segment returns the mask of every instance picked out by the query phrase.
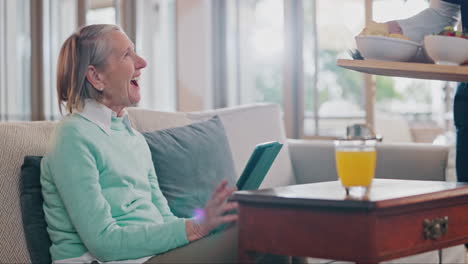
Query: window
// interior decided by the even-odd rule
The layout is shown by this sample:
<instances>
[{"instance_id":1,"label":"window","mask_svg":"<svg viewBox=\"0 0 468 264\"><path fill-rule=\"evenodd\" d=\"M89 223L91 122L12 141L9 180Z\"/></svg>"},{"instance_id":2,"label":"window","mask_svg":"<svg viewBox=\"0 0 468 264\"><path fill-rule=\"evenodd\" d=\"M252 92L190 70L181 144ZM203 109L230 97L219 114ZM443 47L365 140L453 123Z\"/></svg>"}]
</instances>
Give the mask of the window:
<instances>
[{"instance_id":1,"label":"window","mask_svg":"<svg viewBox=\"0 0 468 264\"><path fill-rule=\"evenodd\" d=\"M170 111L176 110L175 59L175 0L122 1L118 0L44 0L40 1L20 0L15 1L0 0L0 70L0 121L15 120L57 120L62 118L57 102L56 85L56 66L61 44L81 25L99 23L121 24L131 39L135 40L137 52L147 59L149 65L142 76L142 107ZM33 23L34 30L30 29L32 19L38 23ZM141 25L136 29L135 23Z\"/></svg>"},{"instance_id":2,"label":"window","mask_svg":"<svg viewBox=\"0 0 468 264\"><path fill-rule=\"evenodd\" d=\"M143 70L140 81L142 98L139 106L144 108L155 109L166 111L176 111L176 81L175 49L176 45L175 40L175 0L146 0L137 2L137 12L136 47L137 51L147 62L147 67Z\"/></svg>"},{"instance_id":3,"label":"window","mask_svg":"<svg viewBox=\"0 0 468 264\"><path fill-rule=\"evenodd\" d=\"M136 51L148 61L148 66L143 72L140 82L141 87L142 99L139 106L146 108L171 111L175 111L175 34L175 13L175 0L149 0L136 2L136 21L139 26L136 30ZM49 0L44 2L44 104L45 118L49 120L57 120L62 118L57 104L56 83L56 65L61 45L68 36L75 31L78 26L78 15L86 16L86 24L104 23L117 24L122 22L121 11L123 7L123 1L113 1L89 0L86 5L86 12L81 15L78 11L78 0Z\"/></svg>"},{"instance_id":4,"label":"window","mask_svg":"<svg viewBox=\"0 0 468 264\"><path fill-rule=\"evenodd\" d=\"M364 82L362 74L345 70L336 66L336 59L347 55L347 50L354 47L354 36L363 28L365 19L365 8L363 0L318 0L316 1L302 1L302 10L297 10L304 19L300 36L303 41L303 58L292 60L298 63L303 63L303 67L297 67L304 70L303 83L304 91L298 101L304 104L304 119L300 125L305 130L297 134L308 136L336 136L343 132L347 123L365 121L364 98ZM226 34L227 66L228 105L244 104L255 102L272 102L281 105L293 103L298 98L292 98L293 102L283 102L288 98L284 97L285 37L284 33L286 19L292 20L286 17L285 10L294 10L292 1L261 0L228 1ZM292 89L301 89L302 85L293 86ZM340 5L344 8L335 8Z\"/></svg>"},{"instance_id":5,"label":"window","mask_svg":"<svg viewBox=\"0 0 468 264\"><path fill-rule=\"evenodd\" d=\"M300 133L294 133L294 128L286 128L300 137L311 138L321 137L330 138L343 136L347 125L357 123L367 123L373 125L377 132L383 135L385 141L430 141L439 133L446 123L447 109L452 108L443 101L450 96L453 85L444 82L366 75L335 66L338 58L350 58L349 51L356 47L354 38L364 28L366 19L372 19L381 22L409 17L428 7L428 0L330 0L300 1L302 7L299 11L293 8L295 1L256 0L228 1L227 7L226 32L228 105L233 105L264 101L277 103L281 105L303 104L303 107L285 108L285 117L298 115L298 122L286 122L286 126L294 126ZM302 58L293 60L302 66L296 68L303 71L302 83L286 88L283 80L287 77L282 67L292 67L285 64L283 44L286 40L283 32L287 23L292 19L288 16L302 16L302 23L291 30L299 30L302 43ZM295 89L292 98L284 97L285 89ZM433 135L429 137L427 131L433 130ZM284 10L295 10L292 15Z\"/></svg>"},{"instance_id":6,"label":"window","mask_svg":"<svg viewBox=\"0 0 468 264\"><path fill-rule=\"evenodd\" d=\"M365 20L365 7L362 0L319 0L315 1L303 1L304 23L303 39L304 45L303 51L304 71L304 136L342 136L348 123L365 123L364 90L364 82L363 75L357 72L347 70L336 66L336 59L347 56L348 50L355 47L354 38L364 26Z\"/></svg>"},{"instance_id":7,"label":"window","mask_svg":"<svg viewBox=\"0 0 468 264\"><path fill-rule=\"evenodd\" d=\"M31 46L30 15L30 0L24 0L12 1L6 0L0 0L0 58L3 58L0 62L0 121L19 120L31 120L31 92L30 88Z\"/></svg>"},{"instance_id":8,"label":"window","mask_svg":"<svg viewBox=\"0 0 468 264\"><path fill-rule=\"evenodd\" d=\"M74 32L77 27L77 0L49 0L47 1L43 1L44 6L43 9L43 29L44 57L43 70L44 76L43 83L44 112L46 120L57 120L61 119L60 110L58 105L58 101L56 87L56 67L61 46L66 39Z\"/></svg>"},{"instance_id":9,"label":"window","mask_svg":"<svg viewBox=\"0 0 468 264\"><path fill-rule=\"evenodd\" d=\"M89 5L88 9L86 13L86 25L95 24L116 24L118 20L117 17L118 12L118 8L117 1L111 0L89 0Z\"/></svg>"},{"instance_id":10,"label":"window","mask_svg":"<svg viewBox=\"0 0 468 264\"><path fill-rule=\"evenodd\" d=\"M256 102L272 102L282 104L283 97L282 93L283 77L283 54L284 32L284 8L283 1L273 0L242 0L228 3L228 15L227 24L226 43L228 70L227 74L228 94L228 105L240 104L244 104Z\"/></svg>"},{"instance_id":11,"label":"window","mask_svg":"<svg viewBox=\"0 0 468 264\"><path fill-rule=\"evenodd\" d=\"M428 80L375 76L376 93L375 98L376 102L375 107L375 125L379 133L383 134L385 141L385 133L392 141L432 141L437 134L442 133L446 115L446 109L451 107L444 104L444 90L445 82ZM424 0L402 1L404 0L374 0L372 7L374 20L380 22L399 19L403 19L414 15L428 7L428 1ZM388 133L390 129L395 130L410 129L413 133L402 134L401 132L397 134ZM451 89L452 85L448 85L446 89Z\"/></svg>"}]
</instances>

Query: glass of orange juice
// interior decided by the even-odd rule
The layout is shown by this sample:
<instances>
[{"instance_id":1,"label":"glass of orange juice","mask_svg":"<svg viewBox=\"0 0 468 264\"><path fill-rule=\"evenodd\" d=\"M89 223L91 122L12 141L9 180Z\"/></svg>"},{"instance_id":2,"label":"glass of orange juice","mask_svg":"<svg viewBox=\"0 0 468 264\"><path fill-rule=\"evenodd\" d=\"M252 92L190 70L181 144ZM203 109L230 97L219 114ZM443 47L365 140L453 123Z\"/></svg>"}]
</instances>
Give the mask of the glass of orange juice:
<instances>
[{"instance_id":1,"label":"glass of orange juice","mask_svg":"<svg viewBox=\"0 0 468 264\"><path fill-rule=\"evenodd\" d=\"M346 190L347 195L363 197L368 192L373 179L376 165L376 141L375 137L367 137L362 135L356 136L357 135L350 136L349 134L346 138L335 141L335 158L338 177Z\"/></svg>"}]
</instances>

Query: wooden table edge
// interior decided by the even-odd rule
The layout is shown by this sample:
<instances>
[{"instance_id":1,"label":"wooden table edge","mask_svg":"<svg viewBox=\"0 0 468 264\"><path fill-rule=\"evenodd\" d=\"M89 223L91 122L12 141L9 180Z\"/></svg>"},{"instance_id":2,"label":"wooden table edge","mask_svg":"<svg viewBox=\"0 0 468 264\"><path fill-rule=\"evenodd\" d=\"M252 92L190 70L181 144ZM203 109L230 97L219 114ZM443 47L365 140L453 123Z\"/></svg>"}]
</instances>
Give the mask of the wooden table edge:
<instances>
[{"instance_id":1,"label":"wooden table edge","mask_svg":"<svg viewBox=\"0 0 468 264\"><path fill-rule=\"evenodd\" d=\"M337 59L336 65L348 69L369 74L398 77L438 80L464 82L468 82L468 66L459 66L439 65L426 63L404 62L395 62L372 60L363 60Z\"/></svg>"}]
</instances>

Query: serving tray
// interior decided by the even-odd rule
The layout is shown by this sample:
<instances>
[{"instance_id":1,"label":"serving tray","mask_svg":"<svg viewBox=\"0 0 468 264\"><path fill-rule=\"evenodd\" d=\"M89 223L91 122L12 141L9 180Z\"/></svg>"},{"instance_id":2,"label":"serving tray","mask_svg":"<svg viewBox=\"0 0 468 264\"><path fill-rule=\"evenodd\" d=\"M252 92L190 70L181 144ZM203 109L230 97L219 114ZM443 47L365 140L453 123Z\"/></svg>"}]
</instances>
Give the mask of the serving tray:
<instances>
[{"instance_id":1,"label":"serving tray","mask_svg":"<svg viewBox=\"0 0 468 264\"><path fill-rule=\"evenodd\" d=\"M451 66L421 63L403 62L396 62L372 60L362 60L340 59L337 61L337 65L344 68L370 74L379 75L398 77L402 77L422 79L464 82L468 82L468 65L458 66Z\"/></svg>"}]
</instances>

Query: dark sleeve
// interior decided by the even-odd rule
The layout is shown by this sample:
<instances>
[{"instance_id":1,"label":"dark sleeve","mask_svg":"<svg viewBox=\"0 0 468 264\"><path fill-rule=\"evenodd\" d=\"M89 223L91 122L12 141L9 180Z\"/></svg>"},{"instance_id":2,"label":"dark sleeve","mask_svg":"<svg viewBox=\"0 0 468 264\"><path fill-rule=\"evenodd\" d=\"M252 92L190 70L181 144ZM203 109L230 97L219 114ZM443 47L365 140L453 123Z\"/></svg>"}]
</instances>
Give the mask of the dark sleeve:
<instances>
[{"instance_id":1,"label":"dark sleeve","mask_svg":"<svg viewBox=\"0 0 468 264\"><path fill-rule=\"evenodd\" d=\"M443 0L441 1L448 2L454 4L460 5L462 1L465 1L463 0Z\"/></svg>"},{"instance_id":2,"label":"dark sleeve","mask_svg":"<svg viewBox=\"0 0 468 264\"><path fill-rule=\"evenodd\" d=\"M463 31L464 33L468 33L468 0L442 0L442 1L458 5L460 5L461 15L461 19L463 27Z\"/></svg>"},{"instance_id":3,"label":"dark sleeve","mask_svg":"<svg viewBox=\"0 0 468 264\"><path fill-rule=\"evenodd\" d=\"M463 31L464 33L468 33L468 0L458 0L459 4L461 5L460 10L461 8L461 19L463 27Z\"/></svg>"}]
</instances>

